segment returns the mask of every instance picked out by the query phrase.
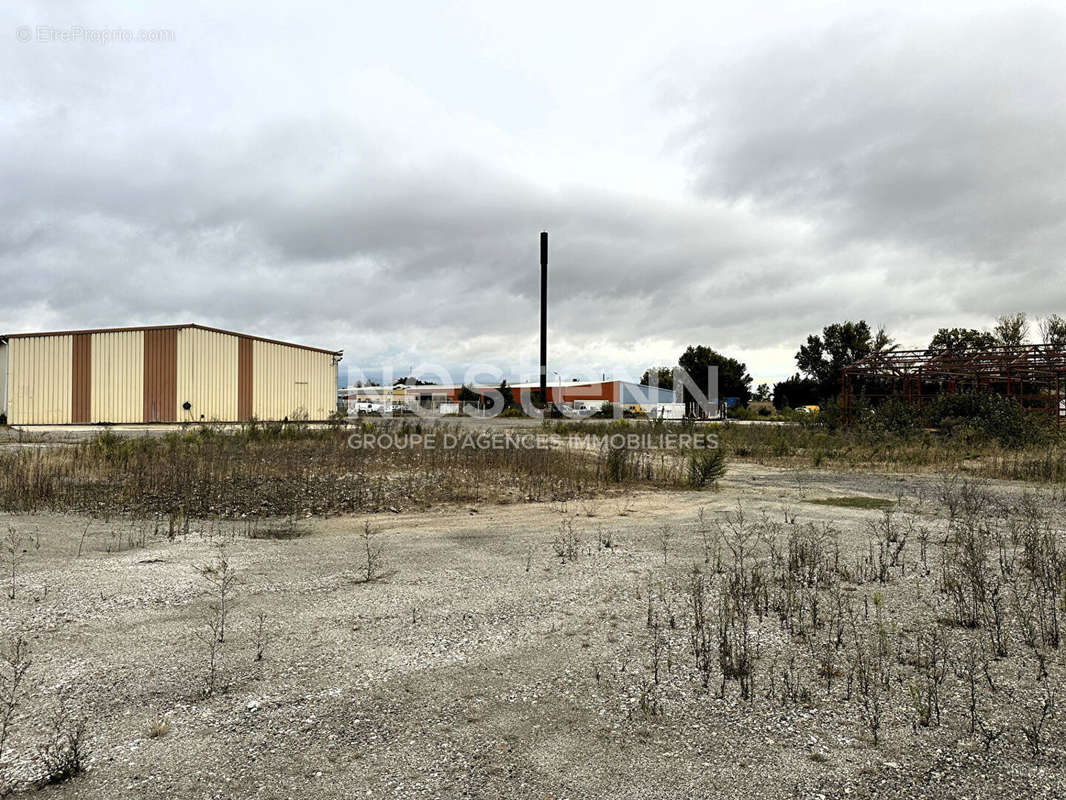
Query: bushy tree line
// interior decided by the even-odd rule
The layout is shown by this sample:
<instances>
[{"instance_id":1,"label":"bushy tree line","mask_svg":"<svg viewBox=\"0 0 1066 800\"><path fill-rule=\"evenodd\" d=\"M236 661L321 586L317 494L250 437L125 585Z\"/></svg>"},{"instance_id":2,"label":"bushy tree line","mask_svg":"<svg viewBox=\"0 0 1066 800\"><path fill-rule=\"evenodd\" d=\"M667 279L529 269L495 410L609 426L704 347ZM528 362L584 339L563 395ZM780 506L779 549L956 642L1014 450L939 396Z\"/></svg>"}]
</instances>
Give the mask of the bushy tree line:
<instances>
[{"instance_id":1,"label":"bushy tree line","mask_svg":"<svg viewBox=\"0 0 1066 800\"><path fill-rule=\"evenodd\" d=\"M811 334L796 353L797 373L790 378L775 384L773 392L775 406L780 408L819 403L839 396L841 392L842 370L847 366L880 350L890 348L895 344L883 327L874 332L865 320L848 321L827 325L820 334ZM1032 327L1026 313L1020 312L999 317L991 331L968 328L940 328L928 344L927 349L947 353L968 354L999 346L1016 346L1030 343ZM1055 313L1038 321L1037 330L1041 342L1058 346L1066 346L1066 320Z\"/></svg>"},{"instance_id":2,"label":"bushy tree line","mask_svg":"<svg viewBox=\"0 0 1066 800\"><path fill-rule=\"evenodd\" d=\"M973 393L947 394L928 399L920 409L913 403L891 399L873 405L862 396L863 386L858 386L859 393L852 399L851 421L864 429L881 433L910 434L925 428L934 428L950 435L987 438L1009 447L1018 447L1041 442L1048 434L1044 419L1027 412L1016 399L993 393ZM796 354L797 374L774 385L774 403L779 408L816 404L821 405L820 423L834 428L842 423L840 400L842 373L845 366L895 344L882 327L875 333L865 321L833 323L825 327L821 334L811 334ZM1024 312L1000 316L991 331L966 328L939 328L926 348L932 351L967 355L991 348L1030 344L1032 328ZM1039 321L1038 330L1041 343L1066 347L1066 319L1054 314ZM867 383L864 388L875 394L883 388Z\"/></svg>"},{"instance_id":3,"label":"bushy tree line","mask_svg":"<svg viewBox=\"0 0 1066 800\"><path fill-rule=\"evenodd\" d=\"M773 385L761 384L752 392L753 380L744 363L703 345L689 346L678 360L678 365L687 371L701 391L706 392L708 366L718 367L719 397L736 397L743 406L752 400L771 401L779 409L818 404L825 409L824 420L830 424L839 407L843 368L878 351L895 347L895 342L884 328L873 329L865 320L832 323L808 336L795 355L797 373ZM1014 401L992 397L960 395L960 399L944 398L926 405L921 415L907 404L884 403L879 409L878 425L888 430L904 430L925 426L950 427L960 420L979 420L967 429L987 431L990 427L999 432L995 437L1018 441L1032 436L1033 432L1019 422L1025 415ZM929 342L928 349L948 353L969 354L993 347L1022 345L1030 342L1034 327L1024 312L1000 316L991 330L941 327ZM1055 313L1036 322L1036 331L1040 342L1066 348L1066 320ZM640 383L671 389L674 380L671 366L658 366L645 371Z\"/></svg>"},{"instance_id":4,"label":"bushy tree line","mask_svg":"<svg viewBox=\"0 0 1066 800\"><path fill-rule=\"evenodd\" d=\"M1013 398L995 394L960 393L943 395L926 400L920 409L914 402L890 398L874 406L861 397L852 400L850 424L869 433L908 436L920 433L924 429L934 429L951 437L972 441L994 441L1005 447L1014 448L1037 444L1047 440L1053 427L1045 416L1028 412ZM839 398L823 402L817 422L831 429L841 428L844 421Z\"/></svg>"}]
</instances>

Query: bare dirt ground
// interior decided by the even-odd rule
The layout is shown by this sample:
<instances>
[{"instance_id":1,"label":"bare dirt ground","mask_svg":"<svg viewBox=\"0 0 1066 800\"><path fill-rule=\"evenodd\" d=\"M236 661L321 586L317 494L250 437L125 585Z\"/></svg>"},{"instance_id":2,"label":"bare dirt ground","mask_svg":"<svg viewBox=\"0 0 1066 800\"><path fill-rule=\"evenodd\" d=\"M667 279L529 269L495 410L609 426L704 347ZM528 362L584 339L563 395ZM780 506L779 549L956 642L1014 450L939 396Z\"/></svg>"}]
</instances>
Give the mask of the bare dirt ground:
<instances>
[{"instance_id":1,"label":"bare dirt ground","mask_svg":"<svg viewBox=\"0 0 1066 800\"><path fill-rule=\"evenodd\" d=\"M813 504L809 500L859 495L909 503L909 512L939 526L941 512L926 501L936 477L792 472L734 464L718 491L643 493L570 503L438 508L425 513L375 515L371 521L384 548L388 575L374 582L362 582L364 516L305 520L300 539L249 539L237 524L195 524L171 541L149 534L143 546L128 522L46 514L0 517L0 533L11 526L26 538L15 578L15 599L0 596L3 633L27 637L32 663L4 756L10 775L31 778L56 686L67 685L87 721L88 770L37 794L65 798L315 798L1066 797L1063 714L1057 705L1045 725L1043 751L1035 756L1010 720L989 749L968 729L963 681L953 674L945 685L944 718L936 727L912 724L912 698L902 677L890 700L877 746L851 702L808 677L808 692L784 699L782 664L759 661L752 700L743 700L731 681L720 698L717 678L704 690L694 671L682 592L670 592L708 562L696 515L701 506L712 519L742 504L746 514L834 525L849 552L866 552L868 526L882 511ZM211 590L198 568L217 559L220 544L237 575L214 694L204 697ZM887 587L860 585L851 590L860 609L878 589L888 594L889 616L905 631L914 599L907 571ZM1029 668L1024 644L1011 644L1012 657L992 669L1001 688ZM1058 705L1066 703L1062 653L1054 650L1048 664ZM663 672L653 711L641 707L655 665ZM650 595L666 649L653 663ZM263 658L256 661L258 619L264 613ZM904 557L919 561L916 542ZM930 590L916 577L916 595Z\"/></svg>"}]
</instances>

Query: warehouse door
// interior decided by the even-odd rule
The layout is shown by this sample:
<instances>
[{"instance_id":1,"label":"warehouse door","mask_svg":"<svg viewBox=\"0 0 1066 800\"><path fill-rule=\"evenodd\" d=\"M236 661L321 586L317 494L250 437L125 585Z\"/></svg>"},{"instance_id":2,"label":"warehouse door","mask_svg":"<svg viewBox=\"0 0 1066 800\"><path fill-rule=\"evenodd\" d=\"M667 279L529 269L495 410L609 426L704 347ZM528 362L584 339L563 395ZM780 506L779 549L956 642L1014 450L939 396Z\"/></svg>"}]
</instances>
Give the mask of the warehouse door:
<instances>
[{"instance_id":1,"label":"warehouse door","mask_svg":"<svg viewBox=\"0 0 1066 800\"><path fill-rule=\"evenodd\" d=\"M162 330L146 330L144 334L144 422L177 422L177 329L164 329Z\"/></svg>"}]
</instances>

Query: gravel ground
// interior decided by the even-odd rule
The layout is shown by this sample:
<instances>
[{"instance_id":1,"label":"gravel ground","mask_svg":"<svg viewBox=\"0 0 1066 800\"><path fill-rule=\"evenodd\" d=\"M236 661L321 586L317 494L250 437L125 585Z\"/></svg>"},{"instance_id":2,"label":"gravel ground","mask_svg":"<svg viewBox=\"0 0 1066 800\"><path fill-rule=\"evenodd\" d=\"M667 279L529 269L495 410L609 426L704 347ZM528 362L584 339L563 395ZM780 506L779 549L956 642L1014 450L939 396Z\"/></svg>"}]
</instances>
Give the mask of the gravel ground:
<instances>
[{"instance_id":1,"label":"gravel ground","mask_svg":"<svg viewBox=\"0 0 1066 800\"><path fill-rule=\"evenodd\" d=\"M4 757L9 774L29 779L41 771L34 744L42 739L56 686L73 686L75 703L87 717L88 771L38 792L41 796L81 798L435 798L921 797L1066 796L1061 714L1050 721L1051 742L1040 757L1031 757L1018 737L1009 734L988 753L965 729L961 709L936 728L914 730L901 721L887 727L877 747L848 706L817 700L789 705L761 697L747 704L730 688L723 699L679 678L660 715L648 718L635 707L633 679L647 659L647 589L654 580L679 580L704 558L695 520L698 507L721 514L742 502L746 511L835 524L854 547L865 548L864 525L882 512L809 504L808 499L859 494L890 499L931 491L935 478L795 472L737 464L716 492L652 492L585 502L432 509L426 513L378 515L370 519L386 551L388 575L378 582L361 582L363 516L305 520L300 539L248 540L233 525L192 526L187 537L129 548L129 524L57 515L0 518L0 533L12 526L26 538L12 599L0 598L0 622L7 637L24 634L31 650L30 693L17 712ZM212 597L198 568L216 558L220 542L238 575L220 666L218 692L204 698L208 648L199 637ZM567 520L581 542L576 561L561 561L551 545ZM692 657L679 645L669 668L684 677ZM259 613L266 614L264 658L254 660ZM664 564L658 533L666 523L674 533ZM1062 704L1062 656L1056 653L1052 671ZM167 732L152 737L150 728L165 719Z\"/></svg>"}]
</instances>

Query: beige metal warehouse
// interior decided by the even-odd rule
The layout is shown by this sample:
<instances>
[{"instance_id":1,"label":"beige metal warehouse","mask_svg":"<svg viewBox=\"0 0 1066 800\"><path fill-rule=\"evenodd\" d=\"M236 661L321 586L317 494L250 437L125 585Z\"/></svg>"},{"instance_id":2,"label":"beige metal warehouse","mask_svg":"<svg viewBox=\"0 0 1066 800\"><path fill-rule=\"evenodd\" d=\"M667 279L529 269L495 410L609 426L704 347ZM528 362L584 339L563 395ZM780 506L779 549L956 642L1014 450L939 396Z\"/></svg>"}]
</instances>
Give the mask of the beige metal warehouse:
<instances>
[{"instance_id":1,"label":"beige metal warehouse","mask_svg":"<svg viewBox=\"0 0 1066 800\"><path fill-rule=\"evenodd\" d=\"M192 324L182 325L0 335L0 411L11 425L54 424L139 423L270 421L303 419L326 420L336 409L337 366L342 353Z\"/></svg>"}]
</instances>

